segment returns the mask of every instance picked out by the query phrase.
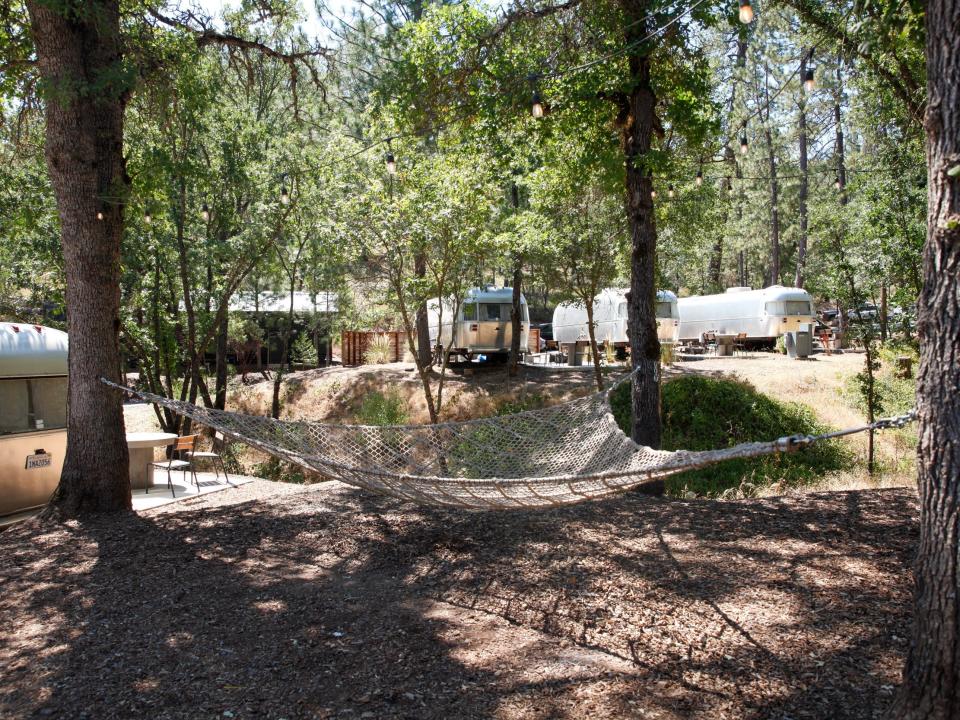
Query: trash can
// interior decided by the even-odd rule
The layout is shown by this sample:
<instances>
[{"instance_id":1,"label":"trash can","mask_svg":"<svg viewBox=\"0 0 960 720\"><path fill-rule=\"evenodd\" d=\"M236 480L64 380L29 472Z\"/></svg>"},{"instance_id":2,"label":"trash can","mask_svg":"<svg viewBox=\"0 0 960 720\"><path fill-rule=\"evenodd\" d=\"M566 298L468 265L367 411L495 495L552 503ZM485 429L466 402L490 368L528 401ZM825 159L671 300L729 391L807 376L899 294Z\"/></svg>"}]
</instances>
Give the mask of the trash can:
<instances>
[{"instance_id":1,"label":"trash can","mask_svg":"<svg viewBox=\"0 0 960 720\"><path fill-rule=\"evenodd\" d=\"M784 343L788 357L793 359L810 357L812 353L812 339L810 331L792 331L786 333L784 337Z\"/></svg>"}]
</instances>

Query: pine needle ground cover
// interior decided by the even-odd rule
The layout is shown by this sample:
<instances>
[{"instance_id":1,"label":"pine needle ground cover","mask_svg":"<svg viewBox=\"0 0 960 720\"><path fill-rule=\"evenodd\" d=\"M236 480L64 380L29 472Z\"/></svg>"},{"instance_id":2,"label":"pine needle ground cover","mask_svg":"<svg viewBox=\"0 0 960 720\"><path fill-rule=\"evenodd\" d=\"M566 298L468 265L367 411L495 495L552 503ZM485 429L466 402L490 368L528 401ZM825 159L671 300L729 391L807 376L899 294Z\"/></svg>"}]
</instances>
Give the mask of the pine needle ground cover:
<instances>
[{"instance_id":1,"label":"pine needle ground cover","mask_svg":"<svg viewBox=\"0 0 960 720\"><path fill-rule=\"evenodd\" d=\"M759 392L750 384L739 380L686 376L664 383L662 390L663 450L708 450L732 446L743 442L772 440L786 435L823 433L830 429L817 421L809 408L797 403L781 402ZM702 470L681 473L666 479L666 493L676 496L694 495L714 497L726 495L753 495L760 487L776 484L786 487L801 486L822 478L827 473L849 469L855 462L854 456L840 441L818 443L803 451L793 454L746 460L733 460ZM629 433L631 414L629 384L623 384L611 394L611 404L615 418L622 429Z\"/></svg>"}]
</instances>

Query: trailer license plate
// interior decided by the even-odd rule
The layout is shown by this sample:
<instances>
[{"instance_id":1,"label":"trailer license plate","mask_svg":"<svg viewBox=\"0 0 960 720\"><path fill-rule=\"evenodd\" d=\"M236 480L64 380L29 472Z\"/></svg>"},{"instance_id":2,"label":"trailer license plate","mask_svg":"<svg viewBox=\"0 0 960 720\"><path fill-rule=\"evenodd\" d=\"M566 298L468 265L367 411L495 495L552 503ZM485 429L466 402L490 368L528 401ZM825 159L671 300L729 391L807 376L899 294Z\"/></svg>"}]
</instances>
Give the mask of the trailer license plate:
<instances>
[{"instance_id":1,"label":"trailer license plate","mask_svg":"<svg viewBox=\"0 0 960 720\"><path fill-rule=\"evenodd\" d=\"M50 467L52 464L52 456L48 453L29 455L27 455L25 469L29 470Z\"/></svg>"}]
</instances>

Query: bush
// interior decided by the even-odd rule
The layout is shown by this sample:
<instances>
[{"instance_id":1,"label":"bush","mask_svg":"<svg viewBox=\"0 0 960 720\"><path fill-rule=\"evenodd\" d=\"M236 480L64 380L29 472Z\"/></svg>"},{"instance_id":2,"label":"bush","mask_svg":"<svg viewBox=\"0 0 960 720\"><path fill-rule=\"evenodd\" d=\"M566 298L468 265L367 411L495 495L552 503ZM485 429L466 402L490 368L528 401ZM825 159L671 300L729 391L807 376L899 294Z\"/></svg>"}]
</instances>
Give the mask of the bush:
<instances>
[{"instance_id":1,"label":"bush","mask_svg":"<svg viewBox=\"0 0 960 720\"><path fill-rule=\"evenodd\" d=\"M405 402L396 389L390 389L385 392L373 391L365 397L356 416L357 423L364 425L386 426L391 425L402 425L408 423L408 415Z\"/></svg>"},{"instance_id":2,"label":"bush","mask_svg":"<svg viewBox=\"0 0 960 720\"><path fill-rule=\"evenodd\" d=\"M748 383L734 380L687 376L665 383L662 390L663 448L669 450L708 450L725 448L745 442L774 440L783 436L798 434L818 434L828 430L816 421L811 410L799 404L779 402L759 392ZM666 478L667 493L682 497L690 493L714 497L739 489L741 494L752 494L753 487L777 483L796 487L821 477L824 473L849 467L853 461L851 453L838 441L822 442L796 454L726 461L705 469L685 472ZM631 416L630 383L624 383L611 394L610 400L614 416L622 430L629 435Z\"/></svg>"},{"instance_id":3,"label":"bush","mask_svg":"<svg viewBox=\"0 0 960 720\"><path fill-rule=\"evenodd\" d=\"M499 402L496 407L496 415L500 416L513 414L546 407L546 399L541 393L530 393L517 398L513 398Z\"/></svg>"},{"instance_id":4,"label":"bush","mask_svg":"<svg viewBox=\"0 0 960 720\"><path fill-rule=\"evenodd\" d=\"M371 338L364 354L364 362L367 364L386 364L392 362L393 358L393 346L388 335L382 334L378 334Z\"/></svg>"},{"instance_id":5,"label":"bush","mask_svg":"<svg viewBox=\"0 0 960 720\"><path fill-rule=\"evenodd\" d=\"M308 333L300 333L292 345L291 352L294 361L302 364L314 366L318 365L318 353L312 339Z\"/></svg>"}]
</instances>

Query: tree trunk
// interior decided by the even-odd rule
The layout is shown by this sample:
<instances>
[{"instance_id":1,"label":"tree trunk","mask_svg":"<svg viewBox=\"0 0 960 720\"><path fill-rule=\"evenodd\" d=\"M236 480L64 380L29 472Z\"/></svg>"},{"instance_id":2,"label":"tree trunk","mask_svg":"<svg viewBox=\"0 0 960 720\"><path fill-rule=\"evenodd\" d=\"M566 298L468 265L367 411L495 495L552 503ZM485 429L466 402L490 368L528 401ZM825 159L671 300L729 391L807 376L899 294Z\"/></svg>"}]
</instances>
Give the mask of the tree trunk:
<instances>
[{"instance_id":1,"label":"tree trunk","mask_svg":"<svg viewBox=\"0 0 960 720\"><path fill-rule=\"evenodd\" d=\"M101 0L88 3L81 13L60 5L32 0L27 3L40 74L52 91L46 102L46 161L59 215L66 276L67 327L69 334L69 395L67 424L68 440L61 479L47 511L61 517L73 517L99 511L131 510L131 497L121 395L100 383L101 376L119 382L119 269L124 199L129 187L122 150L123 118L128 89L118 76L121 59L119 3Z\"/></svg>"},{"instance_id":2,"label":"tree trunk","mask_svg":"<svg viewBox=\"0 0 960 720\"><path fill-rule=\"evenodd\" d=\"M515 377L519 371L519 362L521 350L522 320L521 290L522 282L522 257L518 255L514 260L511 315L511 332L512 330L508 374Z\"/></svg>"},{"instance_id":3,"label":"tree trunk","mask_svg":"<svg viewBox=\"0 0 960 720\"><path fill-rule=\"evenodd\" d=\"M417 309L416 317L417 353L424 363L430 364L433 353L430 340L428 317L426 303L422 303ZM414 272L416 277L422 280L426 275L426 257L424 252L418 252L414 258Z\"/></svg>"},{"instance_id":4,"label":"tree trunk","mask_svg":"<svg viewBox=\"0 0 960 720\"><path fill-rule=\"evenodd\" d=\"M779 282L780 272L780 235L778 202L779 188L777 177L777 167L772 135L768 124L764 130L768 153L768 168L770 179L770 277L770 284L774 285Z\"/></svg>"},{"instance_id":5,"label":"tree trunk","mask_svg":"<svg viewBox=\"0 0 960 720\"><path fill-rule=\"evenodd\" d=\"M660 406L660 351L655 318L656 276L656 225L651 195L652 181L644 164L645 155L650 151L652 136L657 123L655 115L656 100L650 81L651 69L649 56L631 53L628 58L632 86L629 95L621 135L622 146L625 157L626 210L631 241L631 276L628 300L628 323L632 364L635 372L632 385L632 438L639 444L659 449L661 439ZM628 45L638 46L648 33L649 17L649 3L641 0L623 0L628 27L625 39Z\"/></svg>"},{"instance_id":6,"label":"tree trunk","mask_svg":"<svg viewBox=\"0 0 960 720\"><path fill-rule=\"evenodd\" d=\"M798 129L800 178L798 195L799 235L797 243L797 255L794 285L799 288L803 288L805 281L805 267L807 250L808 220L807 204L808 194L808 148L806 106L804 95L803 85L801 83L799 106ZM801 82L806 75L808 56L805 52L801 57L800 72Z\"/></svg>"},{"instance_id":7,"label":"tree trunk","mask_svg":"<svg viewBox=\"0 0 960 720\"><path fill-rule=\"evenodd\" d=\"M594 319L594 309L593 300L592 298L586 302L588 333L593 361L595 375L598 391L604 391L604 386L599 354L599 349L596 341Z\"/></svg>"},{"instance_id":8,"label":"tree trunk","mask_svg":"<svg viewBox=\"0 0 960 720\"><path fill-rule=\"evenodd\" d=\"M228 341L228 327L229 319L228 315L224 315L217 329L216 344L216 377L214 407L218 409L225 409L228 369L227 365Z\"/></svg>"},{"instance_id":9,"label":"tree trunk","mask_svg":"<svg viewBox=\"0 0 960 720\"><path fill-rule=\"evenodd\" d=\"M914 622L903 682L891 716L905 720L960 718L960 577L958 573L958 528L960 524L960 393L955 392L960 380L960 177L947 175L960 162L960 33L960 4L955 0L930 0L926 5L928 104L926 119L928 176L928 226L924 257L924 288L918 303L921 346L917 393L919 421L918 472L920 503L920 538L915 576Z\"/></svg>"}]
</instances>

